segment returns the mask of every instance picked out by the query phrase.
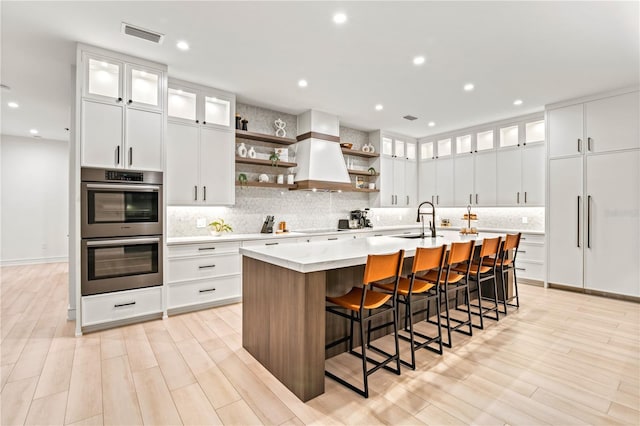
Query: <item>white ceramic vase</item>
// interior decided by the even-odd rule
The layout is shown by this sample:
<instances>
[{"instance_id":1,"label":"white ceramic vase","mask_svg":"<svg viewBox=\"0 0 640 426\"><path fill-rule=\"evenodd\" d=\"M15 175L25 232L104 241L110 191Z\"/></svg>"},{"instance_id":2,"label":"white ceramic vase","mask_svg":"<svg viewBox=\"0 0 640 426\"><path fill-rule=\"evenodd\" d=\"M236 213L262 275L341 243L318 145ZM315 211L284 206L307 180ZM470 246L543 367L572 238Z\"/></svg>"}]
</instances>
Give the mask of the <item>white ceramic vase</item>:
<instances>
[{"instance_id":1,"label":"white ceramic vase","mask_svg":"<svg viewBox=\"0 0 640 426\"><path fill-rule=\"evenodd\" d=\"M247 149L245 145L245 143L240 143L237 148L236 151L238 156L245 158L247 155Z\"/></svg>"}]
</instances>

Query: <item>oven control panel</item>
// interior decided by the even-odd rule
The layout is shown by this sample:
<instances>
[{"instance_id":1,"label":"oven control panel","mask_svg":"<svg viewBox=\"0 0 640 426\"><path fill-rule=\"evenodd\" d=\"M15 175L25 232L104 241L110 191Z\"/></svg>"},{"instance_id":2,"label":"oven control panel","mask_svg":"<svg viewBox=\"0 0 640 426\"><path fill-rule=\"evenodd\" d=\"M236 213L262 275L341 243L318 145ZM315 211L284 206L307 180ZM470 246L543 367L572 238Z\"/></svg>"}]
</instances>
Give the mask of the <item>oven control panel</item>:
<instances>
[{"instance_id":1,"label":"oven control panel","mask_svg":"<svg viewBox=\"0 0 640 426\"><path fill-rule=\"evenodd\" d=\"M112 181L142 182L144 181L144 174L141 172L119 171L109 170L105 170L105 180Z\"/></svg>"}]
</instances>

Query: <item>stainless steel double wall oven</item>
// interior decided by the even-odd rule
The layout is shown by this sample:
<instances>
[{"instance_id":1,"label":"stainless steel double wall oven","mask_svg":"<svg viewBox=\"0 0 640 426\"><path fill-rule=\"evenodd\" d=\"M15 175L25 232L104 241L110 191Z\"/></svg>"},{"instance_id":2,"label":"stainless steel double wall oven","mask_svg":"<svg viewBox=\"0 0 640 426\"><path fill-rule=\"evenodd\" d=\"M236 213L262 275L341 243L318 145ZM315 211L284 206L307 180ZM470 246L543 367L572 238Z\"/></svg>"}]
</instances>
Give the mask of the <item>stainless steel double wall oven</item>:
<instances>
[{"instance_id":1,"label":"stainless steel double wall oven","mask_svg":"<svg viewBox=\"0 0 640 426\"><path fill-rule=\"evenodd\" d=\"M81 275L81 291L83 296L103 293L162 285L163 281L162 255L163 245L163 209L162 172L82 168L81 173Z\"/></svg>"}]
</instances>

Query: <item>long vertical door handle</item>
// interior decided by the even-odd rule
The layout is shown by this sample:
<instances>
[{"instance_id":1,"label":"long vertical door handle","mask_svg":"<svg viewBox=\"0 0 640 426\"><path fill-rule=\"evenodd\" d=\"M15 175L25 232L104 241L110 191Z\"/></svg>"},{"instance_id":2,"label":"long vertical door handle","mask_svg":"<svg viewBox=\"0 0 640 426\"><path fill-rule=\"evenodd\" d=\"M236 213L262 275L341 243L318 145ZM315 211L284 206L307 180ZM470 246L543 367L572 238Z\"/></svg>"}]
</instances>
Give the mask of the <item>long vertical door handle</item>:
<instances>
[{"instance_id":1,"label":"long vertical door handle","mask_svg":"<svg viewBox=\"0 0 640 426\"><path fill-rule=\"evenodd\" d=\"M434 202L434 194L433 196L432 194L431 199L432 205Z\"/></svg>"},{"instance_id":2,"label":"long vertical door handle","mask_svg":"<svg viewBox=\"0 0 640 426\"><path fill-rule=\"evenodd\" d=\"M593 138L589 137L587 139L587 149L589 152L592 151L592 139Z\"/></svg>"},{"instance_id":3,"label":"long vertical door handle","mask_svg":"<svg viewBox=\"0 0 640 426\"><path fill-rule=\"evenodd\" d=\"M475 196L475 200L476 204L479 204L478 198L478 194L476 192Z\"/></svg>"},{"instance_id":4,"label":"long vertical door handle","mask_svg":"<svg viewBox=\"0 0 640 426\"><path fill-rule=\"evenodd\" d=\"M472 204L472 194L469 194L469 204Z\"/></svg>"},{"instance_id":5,"label":"long vertical door handle","mask_svg":"<svg viewBox=\"0 0 640 426\"><path fill-rule=\"evenodd\" d=\"M582 153L582 141L579 137L577 140L577 148L578 152Z\"/></svg>"},{"instance_id":6,"label":"long vertical door handle","mask_svg":"<svg viewBox=\"0 0 640 426\"><path fill-rule=\"evenodd\" d=\"M195 186L194 187L194 200L197 201L198 199L198 189L197 185Z\"/></svg>"},{"instance_id":7,"label":"long vertical door handle","mask_svg":"<svg viewBox=\"0 0 640 426\"><path fill-rule=\"evenodd\" d=\"M393 206L394 202L394 197L395 196L391 195L391 203Z\"/></svg>"},{"instance_id":8,"label":"long vertical door handle","mask_svg":"<svg viewBox=\"0 0 640 426\"><path fill-rule=\"evenodd\" d=\"M436 198L436 204L439 205L439 195L437 195Z\"/></svg>"},{"instance_id":9,"label":"long vertical door handle","mask_svg":"<svg viewBox=\"0 0 640 426\"><path fill-rule=\"evenodd\" d=\"M577 196L577 247L580 248L580 228L581 230L580 221L580 210L581 200L581 196Z\"/></svg>"},{"instance_id":10,"label":"long vertical door handle","mask_svg":"<svg viewBox=\"0 0 640 426\"><path fill-rule=\"evenodd\" d=\"M117 146L116 149L116 165L119 165L120 163L120 146Z\"/></svg>"},{"instance_id":11,"label":"long vertical door handle","mask_svg":"<svg viewBox=\"0 0 640 426\"><path fill-rule=\"evenodd\" d=\"M129 164L131 167L132 163L133 149L132 147L129 147Z\"/></svg>"},{"instance_id":12,"label":"long vertical door handle","mask_svg":"<svg viewBox=\"0 0 640 426\"><path fill-rule=\"evenodd\" d=\"M406 197L406 205L408 206L410 203L410 198L408 194Z\"/></svg>"},{"instance_id":13,"label":"long vertical door handle","mask_svg":"<svg viewBox=\"0 0 640 426\"><path fill-rule=\"evenodd\" d=\"M206 186L203 186L203 201L206 201L206 194L207 194L206 190Z\"/></svg>"},{"instance_id":14,"label":"long vertical door handle","mask_svg":"<svg viewBox=\"0 0 640 426\"><path fill-rule=\"evenodd\" d=\"M590 242L590 238L591 212L591 197L592 196L588 195L587 204L587 248L591 248Z\"/></svg>"},{"instance_id":15,"label":"long vertical door handle","mask_svg":"<svg viewBox=\"0 0 640 426\"><path fill-rule=\"evenodd\" d=\"M524 195L524 202L526 205L527 201L527 193L525 190Z\"/></svg>"},{"instance_id":16,"label":"long vertical door handle","mask_svg":"<svg viewBox=\"0 0 640 426\"><path fill-rule=\"evenodd\" d=\"M517 204L520 204L520 192L517 192Z\"/></svg>"}]
</instances>

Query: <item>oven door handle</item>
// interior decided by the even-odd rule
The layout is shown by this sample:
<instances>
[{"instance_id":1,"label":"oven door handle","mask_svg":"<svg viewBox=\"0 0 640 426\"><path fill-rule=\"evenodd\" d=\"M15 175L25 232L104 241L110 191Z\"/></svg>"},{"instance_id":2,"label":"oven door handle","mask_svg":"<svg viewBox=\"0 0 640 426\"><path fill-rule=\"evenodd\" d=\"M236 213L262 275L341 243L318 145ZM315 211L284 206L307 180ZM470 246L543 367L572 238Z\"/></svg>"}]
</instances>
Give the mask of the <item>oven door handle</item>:
<instances>
[{"instance_id":1,"label":"oven door handle","mask_svg":"<svg viewBox=\"0 0 640 426\"><path fill-rule=\"evenodd\" d=\"M132 185L110 184L93 184L91 183L86 185L88 189L102 189L119 191L126 190L134 191L139 192L160 192L160 186L146 185Z\"/></svg>"},{"instance_id":2,"label":"oven door handle","mask_svg":"<svg viewBox=\"0 0 640 426\"><path fill-rule=\"evenodd\" d=\"M88 247L103 246L109 246L132 245L144 244L155 243L159 243L161 238L138 238L136 239L125 239L111 240L91 241L87 241L86 244Z\"/></svg>"}]
</instances>

